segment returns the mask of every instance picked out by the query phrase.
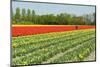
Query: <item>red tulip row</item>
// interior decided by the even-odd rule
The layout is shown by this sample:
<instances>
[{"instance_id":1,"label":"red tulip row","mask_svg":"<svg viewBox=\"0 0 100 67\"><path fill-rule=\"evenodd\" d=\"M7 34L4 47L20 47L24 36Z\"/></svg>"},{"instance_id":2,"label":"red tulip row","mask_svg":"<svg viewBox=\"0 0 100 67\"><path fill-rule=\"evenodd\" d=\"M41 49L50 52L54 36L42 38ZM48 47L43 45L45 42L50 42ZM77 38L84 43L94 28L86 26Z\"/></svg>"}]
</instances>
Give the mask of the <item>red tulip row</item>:
<instances>
[{"instance_id":1,"label":"red tulip row","mask_svg":"<svg viewBox=\"0 0 100 67\"><path fill-rule=\"evenodd\" d=\"M73 30L86 29L95 28L95 26L91 26L85 25L78 26L72 25L73 26L69 25L68 26L64 25L59 25L61 26L57 25L24 25L26 26L22 25L16 25L12 26L12 35L13 37L22 36L28 35L39 34L52 32L56 32L69 31Z\"/></svg>"}]
</instances>

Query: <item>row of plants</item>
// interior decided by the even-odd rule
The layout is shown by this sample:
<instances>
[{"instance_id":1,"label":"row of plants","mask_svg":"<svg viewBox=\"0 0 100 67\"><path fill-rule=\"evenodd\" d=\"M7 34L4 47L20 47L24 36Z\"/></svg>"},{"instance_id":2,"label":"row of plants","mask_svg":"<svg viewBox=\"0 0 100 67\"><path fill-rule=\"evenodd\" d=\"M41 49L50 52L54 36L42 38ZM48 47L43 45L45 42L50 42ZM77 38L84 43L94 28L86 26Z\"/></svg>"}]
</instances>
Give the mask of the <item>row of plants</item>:
<instances>
[{"instance_id":1,"label":"row of plants","mask_svg":"<svg viewBox=\"0 0 100 67\"><path fill-rule=\"evenodd\" d=\"M49 46L57 44L61 42L68 41L73 40L71 39L76 39L80 37L85 36L92 34L94 33L92 32L88 32L90 33L84 33L80 35L79 34L81 33L77 34L77 35L76 37L74 33L74 35L67 36L63 35L65 36L61 36L51 39L51 38L47 40L41 41L35 42L37 43L32 42L30 45L30 43L26 45L23 46L22 44L19 48L14 49L16 48L13 48L14 52L13 50L13 58L20 56L22 56L24 53L24 55L30 52L36 51L36 50L49 47Z\"/></svg>"},{"instance_id":2,"label":"row of plants","mask_svg":"<svg viewBox=\"0 0 100 67\"><path fill-rule=\"evenodd\" d=\"M94 44L90 42L94 41L92 40L95 39L95 32L94 30L90 31L92 30L89 31L88 29L88 32L86 32L78 34L72 35L68 35L71 37L66 38L68 37L62 37L58 39L54 38L54 40L48 41L47 39L47 42L44 42L38 41L36 45L36 42L34 45L34 42L32 46L32 44L23 45L18 49L17 47L17 50L16 50L16 46L14 49L13 47L13 51L15 50L17 51L14 52L13 53L13 57L14 57L12 60L13 65L17 65L15 64L19 65L22 64L20 65L33 64L40 64L45 61L46 61L56 55L60 53L62 53L69 50L70 49L75 48L77 46L81 45L85 46L86 45L82 45L86 42L86 44L90 44L88 43ZM50 44L49 46L45 47L46 45ZM37 50L34 50L32 49L37 48ZM38 48L37 46L41 47L42 48ZM77 33L79 32L74 31ZM39 43L40 45L40 46L38 45ZM43 47L41 46L42 44L43 46ZM33 46L35 45L36 47ZM28 46L26 47L23 46ZM85 31L87 31L86 29ZM73 51L75 51L74 49ZM68 40L69 39L71 40ZM18 51L20 52L17 52Z\"/></svg>"},{"instance_id":3,"label":"row of plants","mask_svg":"<svg viewBox=\"0 0 100 67\"><path fill-rule=\"evenodd\" d=\"M12 48L17 48L18 46L18 48L24 45L28 46L26 45L29 44L35 43L36 44L36 43L40 42L44 42L48 40L58 38L65 37L69 36L67 37L71 38L73 34L74 35L78 34L76 35L81 34L87 32L88 33L90 33L94 31L95 30L90 29L92 30L89 30L90 31L88 32L88 30L84 30L85 31L80 30L76 31L64 32L62 32L58 33L60 32L52 33L42 34L30 36L25 36L27 37L23 36L25 37L16 37L15 39L15 36L12 40ZM35 45L35 46L36 46L36 45Z\"/></svg>"},{"instance_id":4,"label":"row of plants","mask_svg":"<svg viewBox=\"0 0 100 67\"><path fill-rule=\"evenodd\" d=\"M65 54L62 56L54 60L53 60L50 62L48 63L59 63L72 62L76 62L83 61L88 55L89 57L89 54L93 51L95 51L95 39L96 38L92 39L84 43L82 43L82 46L77 48L77 49L74 50ZM89 61L88 59L87 61ZM95 59L94 58L94 60L95 60Z\"/></svg>"},{"instance_id":5,"label":"row of plants","mask_svg":"<svg viewBox=\"0 0 100 67\"><path fill-rule=\"evenodd\" d=\"M35 35L25 36L17 37L13 37L12 43L15 43L13 44L14 46L16 42L17 43L20 43L15 46L18 46L19 45L30 41L30 39L33 40L32 42L40 41L46 39L55 37L65 35L67 36L73 34L77 34L75 33L79 34L78 33L86 32L90 31L89 32L95 31L91 29L87 29L87 30L82 31L84 30L71 31L59 32L61 33L57 32L50 33L42 34Z\"/></svg>"}]
</instances>

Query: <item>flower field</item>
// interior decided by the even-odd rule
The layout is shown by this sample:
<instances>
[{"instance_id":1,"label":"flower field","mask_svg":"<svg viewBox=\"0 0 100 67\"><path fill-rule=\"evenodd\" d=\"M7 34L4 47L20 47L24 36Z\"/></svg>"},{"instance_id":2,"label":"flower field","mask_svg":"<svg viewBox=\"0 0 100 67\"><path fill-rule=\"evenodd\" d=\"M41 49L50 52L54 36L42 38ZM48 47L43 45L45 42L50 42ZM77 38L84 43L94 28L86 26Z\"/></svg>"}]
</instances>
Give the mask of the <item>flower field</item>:
<instances>
[{"instance_id":1,"label":"flower field","mask_svg":"<svg viewBox=\"0 0 100 67\"><path fill-rule=\"evenodd\" d=\"M58 32L67 31L76 30L76 26L74 25L16 25L12 27L12 35L13 37L20 36L30 35L37 34L47 33L52 32ZM95 26L90 26L92 25L88 26L90 25L80 25L80 27L79 25L77 29L88 29L95 28Z\"/></svg>"},{"instance_id":2,"label":"flower field","mask_svg":"<svg viewBox=\"0 0 100 67\"><path fill-rule=\"evenodd\" d=\"M12 65L30 65L31 64L65 63L65 62L78 62L78 61L89 61L89 59L85 59L90 56L89 56L92 52L95 52L95 45L97 44L95 42L96 37L95 37L95 29L90 29L90 28L93 28L93 27L88 27L89 29L83 29L83 28L86 28L86 26L84 27L84 26L79 27L79 29L81 29L81 30L74 30L75 29L75 26L72 26L71 28L66 28L62 26L59 28L59 27L55 27L56 30L56 32L53 32L54 30L53 26L50 30L48 30L49 27L47 26L47 28L45 28L46 30L42 30L42 29L44 29L44 27L39 30L34 30L35 28L34 29L31 29L31 27L28 28L28 29L25 29L24 25L23 28L21 28L25 30L24 33L25 33L25 35L27 35L27 33L29 33L30 32L30 34L37 34L37 35L29 35L29 36L19 36L19 37L12 37ZM19 33L18 35L24 35L24 34L22 34L24 32L21 30L22 32L18 32L16 31L17 33L16 34L13 34L14 36L18 36L16 34ZM31 29L32 32L34 30L35 31L35 33L30 32L29 28ZM41 33L41 29L44 34L37 34L37 33ZM74 31L66 31L66 29L69 29ZM15 27L13 29L19 29ZM44 33L47 32L47 31L51 33ZM63 31L62 30L60 30L60 28L62 29L63 28ZM92 58L93 60L95 60L95 58L94 59ZM26 34L25 32L27 30ZM59 31L62 31L62 32L59 32ZM13 33L15 32L14 30ZM37 26L34 26L37 27ZM19 28L21 29L20 27ZM45 26L46 27L46 26ZM70 27L70 26L69 26ZM37 28L36 28L37 29ZM29 30L29 31L28 30ZM51 31L52 31L52 32ZM95 54L94 54L95 55Z\"/></svg>"},{"instance_id":3,"label":"flower field","mask_svg":"<svg viewBox=\"0 0 100 67\"><path fill-rule=\"evenodd\" d=\"M86 5L68 4L47 3L33 2L20 2L12 1L11 22L12 26L11 30L12 34L11 33L12 38L11 47L11 54L12 58L11 61L11 65L14 67L38 65L45 64L55 64L70 63L92 61L96 61L96 6L94 5Z\"/></svg>"}]
</instances>

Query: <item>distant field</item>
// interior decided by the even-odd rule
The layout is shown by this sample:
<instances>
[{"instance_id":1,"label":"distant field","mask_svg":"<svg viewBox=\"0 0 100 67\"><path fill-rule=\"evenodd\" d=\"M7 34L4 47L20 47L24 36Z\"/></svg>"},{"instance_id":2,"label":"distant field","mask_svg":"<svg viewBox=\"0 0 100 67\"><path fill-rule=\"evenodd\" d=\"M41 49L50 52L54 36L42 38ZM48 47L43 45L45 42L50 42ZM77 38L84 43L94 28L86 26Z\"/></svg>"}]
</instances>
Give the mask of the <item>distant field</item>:
<instances>
[{"instance_id":1,"label":"distant field","mask_svg":"<svg viewBox=\"0 0 100 67\"><path fill-rule=\"evenodd\" d=\"M88 25L12 25L12 36L16 37L17 36L23 36L27 35L40 34L54 32L58 32L69 31L74 30L87 29L95 28L95 26ZM75 27L77 26L77 28Z\"/></svg>"},{"instance_id":2,"label":"distant field","mask_svg":"<svg viewBox=\"0 0 100 67\"><path fill-rule=\"evenodd\" d=\"M55 63L60 63L69 62L86 61L90 61L92 58L92 61L96 60L95 57L95 44L96 46L95 39L95 29L85 29L81 30L75 30L71 31L67 32L69 31L57 32L53 32L49 33L41 34L26 36L12 37L12 65L23 65L34 64L38 64Z\"/></svg>"}]
</instances>

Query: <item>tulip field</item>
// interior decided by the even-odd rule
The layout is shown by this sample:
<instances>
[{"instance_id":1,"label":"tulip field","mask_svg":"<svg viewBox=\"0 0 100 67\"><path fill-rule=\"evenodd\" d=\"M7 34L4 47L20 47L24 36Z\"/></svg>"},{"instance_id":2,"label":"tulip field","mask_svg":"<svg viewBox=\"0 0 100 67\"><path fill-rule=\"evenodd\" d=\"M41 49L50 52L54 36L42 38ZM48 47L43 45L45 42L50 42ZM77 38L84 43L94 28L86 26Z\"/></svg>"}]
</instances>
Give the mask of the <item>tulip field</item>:
<instances>
[{"instance_id":1,"label":"tulip field","mask_svg":"<svg viewBox=\"0 0 100 67\"><path fill-rule=\"evenodd\" d=\"M12 2L11 0L11 64L13 67L28 66L37 65L56 64L72 63L83 62L89 62L96 61L96 5L87 5L69 4L51 3L33 2L22 2L13 0Z\"/></svg>"},{"instance_id":2,"label":"tulip field","mask_svg":"<svg viewBox=\"0 0 100 67\"><path fill-rule=\"evenodd\" d=\"M16 37L12 37L12 65L21 65L42 64L59 63L75 62L84 61L91 61L91 58L93 62L95 59L95 46L96 44L95 29L93 28L90 29L84 29L68 31L65 30L61 32L57 31L55 32L43 33L34 35L20 36ZM86 58L90 56L94 51L94 57L90 58ZM59 27L58 30L60 30Z\"/></svg>"},{"instance_id":3,"label":"tulip field","mask_svg":"<svg viewBox=\"0 0 100 67\"><path fill-rule=\"evenodd\" d=\"M13 25L12 30L12 35L13 37L22 36L31 35L36 34L40 34L52 32L58 32L67 31L76 30L76 26L77 25ZM78 28L77 29L88 29L95 28L95 26L87 25L78 25Z\"/></svg>"}]
</instances>

